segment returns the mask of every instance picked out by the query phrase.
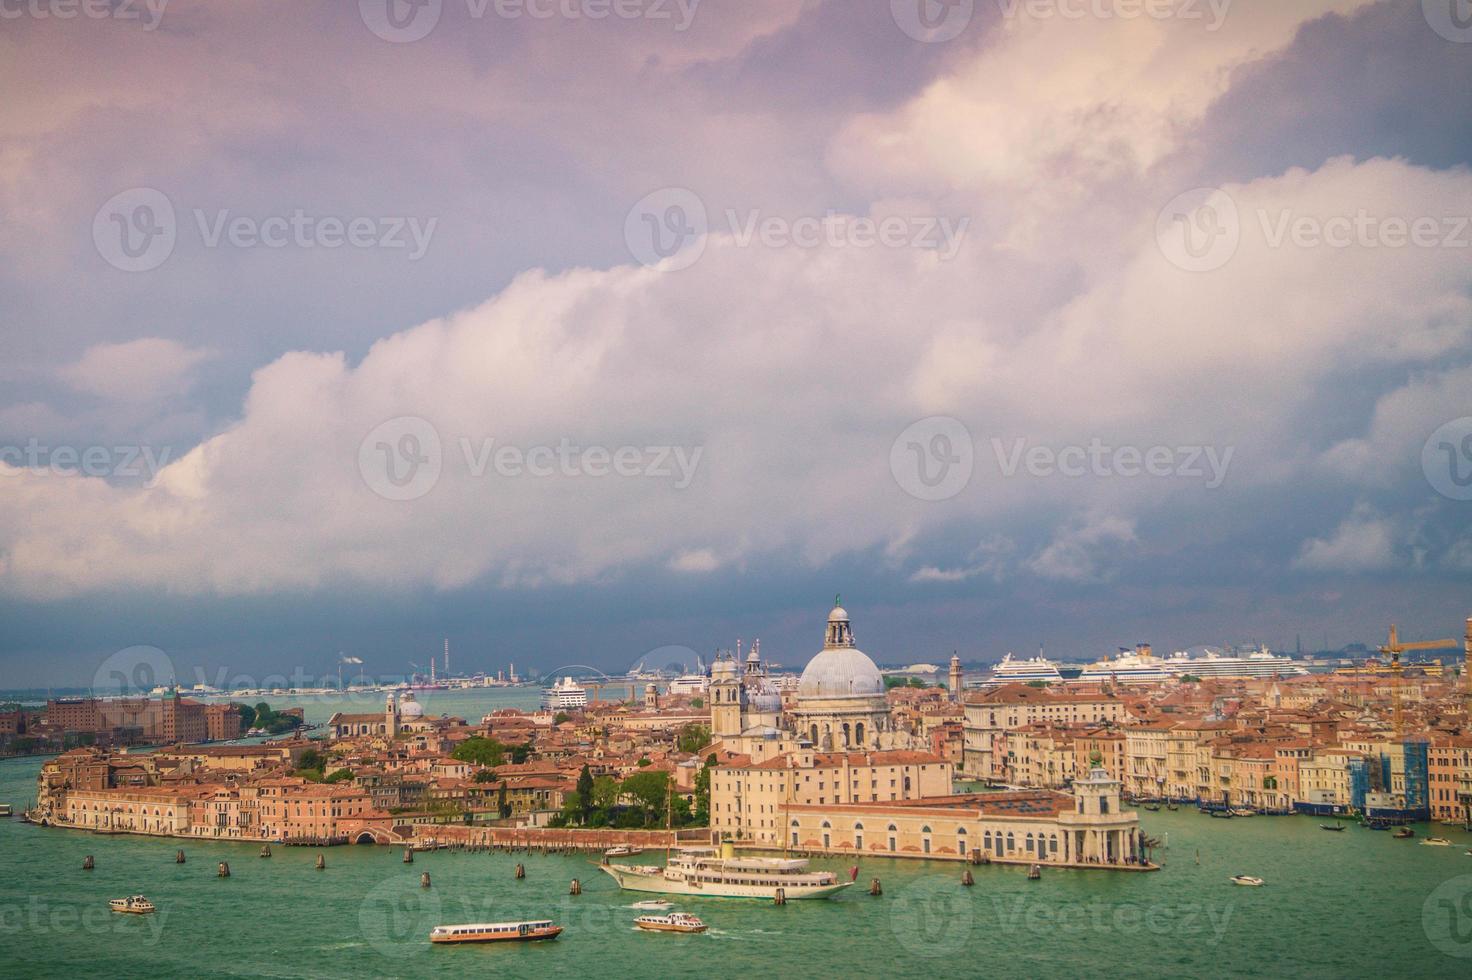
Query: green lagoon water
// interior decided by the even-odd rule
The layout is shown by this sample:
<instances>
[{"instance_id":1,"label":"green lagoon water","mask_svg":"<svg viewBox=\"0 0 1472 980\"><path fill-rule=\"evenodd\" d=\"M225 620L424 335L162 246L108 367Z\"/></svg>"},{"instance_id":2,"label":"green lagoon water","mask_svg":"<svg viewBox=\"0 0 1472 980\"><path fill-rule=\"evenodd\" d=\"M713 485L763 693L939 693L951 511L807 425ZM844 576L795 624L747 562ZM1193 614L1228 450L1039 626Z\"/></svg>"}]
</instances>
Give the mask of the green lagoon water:
<instances>
[{"instance_id":1,"label":"green lagoon water","mask_svg":"<svg viewBox=\"0 0 1472 980\"><path fill-rule=\"evenodd\" d=\"M1472 960L1472 834L1437 828L1455 847L1428 847L1352 826L1341 834L1322 832L1310 817L1213 820L1188 810L1142 814L1150 834L1169 837L1161 872L1145 874L1050 870L1033 883L1017 868L977 867L975 888L961 888L959 865L862 858L860 883L879 876L885 895L875 899L859 886L832 900L775 906L744 900L681 900L675 907L699 914L712 928L705 936L646 934L632 929L634 894L621 893L586 857L433 853L405 866L398 848L340 847L326 850L327 870L313 869L317 850L276 846L271 860L258 858L259 845L100 836L0 819L0 976L198 977L241 976L362 978L442 976L704 977L811 975L902 977L1027 976L1468 976ZM426 934L437 923L552 917L567 929L554 943L432 949ZM476 717L491 706L523 703L536 692L424 693L425 708ZM41 759L0 761L0 802L29 803ZM150 918L107 913L108 898L146 893L162 910ZM1226 881L1237 872L1264 877L1264 888L1242 888ZM321 721L334 706L312 704L308 716ZM814 864L843 872L848 862L836 858ZM566 894L574 876L585 883L580 898ZM221 860L231 864L230 879L215 876ZM80 870L86 854L96 856L96 870ZM513 879L517 861L526 864L526 880ZM430 890L418 887L424 871L433 875ZM186 850L187 864L173 863L179 846Z\"/></svg>"}]
</instances>

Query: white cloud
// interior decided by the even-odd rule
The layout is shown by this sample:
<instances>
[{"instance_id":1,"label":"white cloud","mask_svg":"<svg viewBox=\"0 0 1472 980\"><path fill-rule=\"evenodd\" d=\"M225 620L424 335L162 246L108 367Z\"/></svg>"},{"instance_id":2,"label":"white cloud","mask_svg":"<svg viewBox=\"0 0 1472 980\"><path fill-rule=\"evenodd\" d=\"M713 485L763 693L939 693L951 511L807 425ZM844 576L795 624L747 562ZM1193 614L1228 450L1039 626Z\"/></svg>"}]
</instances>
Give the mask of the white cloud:
<instances>
[{"instance_id":1,"label":"white cloud","mask_svg":"<svg viewBox=\"0 0 1472 980\"><path fill-rule=\"evenodd\" d=\"M1117 564L1114 560L1137 541L1135 522L1126 518L1092 513L1082 520L1059 528L1053 540L1028 562L1028 566L1035 574L1048 579L1077 582L1095 582L1111 577Z\"/></svg>"},{"instance_id":2,"label":"white cloud","mask_svg":"<svg viewBox=\"0 0 1472 980\"><path fill-rule=\"evenodd\" d=\"M181 394L191 385L194 369L211 355L208 351L190 348L175 341L161 338L140 338L129 342L93 345L87 349L78 360L59 369L58 375L66 384L79 391L117 402L145 402L158 401Z\"/></svg>"},{"instance_id":3,"label":"white cloud","mask_svg":"<svg viewBox=\"0 0 1472 980\"><path fill-rule=\"evenodd\" d=\"M1379 515L1367 506L1359 505L1328 538L1313 538L1304 543L1293 567L1303 570L1343 573L1352 573L1388 569L1396 565L1396 525L1393 520Z\"/></svg>"}]
</instances>

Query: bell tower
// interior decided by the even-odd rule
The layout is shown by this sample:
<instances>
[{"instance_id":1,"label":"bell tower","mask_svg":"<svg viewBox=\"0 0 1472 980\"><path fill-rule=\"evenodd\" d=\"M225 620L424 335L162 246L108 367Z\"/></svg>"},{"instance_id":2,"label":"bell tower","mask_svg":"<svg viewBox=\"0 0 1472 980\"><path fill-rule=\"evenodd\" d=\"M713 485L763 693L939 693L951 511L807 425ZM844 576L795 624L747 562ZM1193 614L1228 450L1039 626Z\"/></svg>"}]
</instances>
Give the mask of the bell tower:
<instances>
[{"instance_id":1,"label":"bell tower","mask_svg":"<svg viewBox=\"0 0 1472 980\"><path fill-rule=\"evenodd\" d=\"M712 665L709 692L711 699L711 730L714 737L726 737L739 735L743 728L743 715L746 702L746 693L741 681L738 666L734 659L722 657Z\"/></svg>"},{"instance_id":2,"label":"bell tower","mask_svg":"<svg viewBox=\"0 0 1472 980\"><path fill-rule=\"evenodd\" d=\"M950 661L948 678L949 684L949 700L955 703L961 703L962 697L963 672L958 653L954 653Z\"/></svg>"},{"instance_id":3,"label":"bell tower","mask_svg":"<svg viewBox=\"0 0 1472 980\"><path fill-rule=\"evenodd\" d=\"M395 694L390 692L387 697L385 712L385 732L388 738L395 738L399 732L400 713Z\"/></svg>"}]
</instances>

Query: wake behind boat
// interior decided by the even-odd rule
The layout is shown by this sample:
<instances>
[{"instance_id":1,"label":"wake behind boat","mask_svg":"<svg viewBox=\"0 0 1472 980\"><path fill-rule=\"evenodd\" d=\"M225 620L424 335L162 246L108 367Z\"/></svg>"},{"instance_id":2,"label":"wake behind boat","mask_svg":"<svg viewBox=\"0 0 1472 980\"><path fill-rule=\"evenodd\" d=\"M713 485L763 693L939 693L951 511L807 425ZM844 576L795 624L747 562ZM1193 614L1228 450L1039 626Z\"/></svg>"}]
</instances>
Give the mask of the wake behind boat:
<instances>
[{"instance_id":1,"label":"wake behind boat","mask_svg":"<svg viewBox=\"0 0 1472 980\"><path fill-rule=\"evenodd\" d=\"M691 848L678 850L665 867L612 864L599 865L600 869L614 878L624 890L695 896L775 899L779 891L789 900L825 898L849 886L852 882L840 881L833 872L809 872L806 859L765 858L737 858L728 844L719 851L714 848Z\"/></svg>"}]
</instances>

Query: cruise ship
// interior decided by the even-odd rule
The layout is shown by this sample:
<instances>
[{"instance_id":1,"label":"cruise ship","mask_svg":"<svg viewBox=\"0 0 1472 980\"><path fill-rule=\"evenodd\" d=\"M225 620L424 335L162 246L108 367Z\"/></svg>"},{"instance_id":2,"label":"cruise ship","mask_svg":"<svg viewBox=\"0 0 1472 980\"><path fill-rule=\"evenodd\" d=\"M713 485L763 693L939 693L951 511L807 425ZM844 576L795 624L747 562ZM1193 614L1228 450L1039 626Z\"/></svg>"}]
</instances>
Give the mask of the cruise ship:
<instances>
[{"instance_id":1,"label":"cruise ship","mask_svg":"<svg viewBox=\"0 0 1472 980\"><path fill-rule=\"evenodd\" d=\"M1040 654L1034 658L1026 659L1016 658L1010 651L993 669L991 677L984 682L983 686L993 687L1009 683L1025 683L1040 681L1052 684L1062 683L1064 679L1060 672L1058 663L1046 659Z\"/></svg>"},{"instance_id":2,"label":"cruise ship","mask_svg":"<svg viewBox=\"0 0 1472 980\"><path fill-rule=\"evenodd\" d=\"M569 675L543 691L542 698L542 708L553 710L586 707L588 701L586 689L580 686Z\"/></svg>"},{"instance_id":3,"label":"cruise ship","mask_svg":"<svg viewBox=\"0 0 1472 980\"><path fill-rule=\"evenodd\" d=\"M833 872L809 872L806 859L765 858L737 858L729 844L720 848L688 848L677 851L664 867L627 865L608 863L599 866L627 890L693 896L774 899L780 889L785 898L793 900L825 898L849 886L852 882L840 881Z\"/></svg>"},{"instance_id":4,"label":"cruise ship","mask_svg":"<svg viewBox=\"0 0 1472 980\"><path fill-rule=\"evenodd\" d=\"M1165 669L1163 661L1154 657L1149 644L1139 644L1133 651L1128 648L1120 648L1119 655L1111 659L1106 657L1085 667L1080 676L1081 682L1145 683L1154 683L1170 680L1174 675Z\"/></svg>"},{"instance_id":5,"label":"cruise ship","mask_svg":"<svg viewBox=\"0 0 1472 980\"><path fill-rule=\"evenodd\" d=\"M1232 651L1225 655L1209 650L1202 655L1194 657L1185 652L1177 652L1163 662L1164 669L1177 676L1189 675L1201 678L1263 678L1296 676L1308 674L1307 668L1287 657L1275 655L1265 647L1257 647L1244 652Z\"/></svg>"}]
</instances>

